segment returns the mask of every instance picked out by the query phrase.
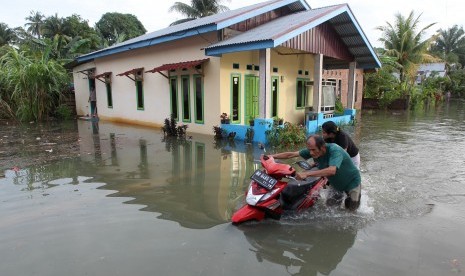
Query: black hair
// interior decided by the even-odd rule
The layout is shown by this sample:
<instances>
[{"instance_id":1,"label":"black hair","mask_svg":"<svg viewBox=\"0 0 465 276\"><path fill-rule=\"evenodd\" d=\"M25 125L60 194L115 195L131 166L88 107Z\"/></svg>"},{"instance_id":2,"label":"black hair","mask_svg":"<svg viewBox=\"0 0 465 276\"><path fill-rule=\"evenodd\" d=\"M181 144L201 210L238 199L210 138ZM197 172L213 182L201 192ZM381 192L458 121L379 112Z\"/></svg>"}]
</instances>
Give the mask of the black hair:
<instances>
[{"instance_id":1,"label":"black hair","mask_svg":"<svg viewBox=\"0 0 465 276\"><path fill-rule=\"evenodd\" d=\"M326 133L330 133L337 134L339 131L339 127L332 121L328 121L324 123L323 123L321 127L322 127L322 131L323 129Z\"/></svg>"},{"instance_id":2,"label":"black hair","mask_svg":"<svg viewBox=\"0 0 465 276\"><path fill-rule=\"evenodd\" d=\"M318 135L310 135L307 139L307 144L310 138L313 138L315 142L315 144L319 149L325 146L326 142L324 140L322 136Z\"/></svg>"}]
</instances>

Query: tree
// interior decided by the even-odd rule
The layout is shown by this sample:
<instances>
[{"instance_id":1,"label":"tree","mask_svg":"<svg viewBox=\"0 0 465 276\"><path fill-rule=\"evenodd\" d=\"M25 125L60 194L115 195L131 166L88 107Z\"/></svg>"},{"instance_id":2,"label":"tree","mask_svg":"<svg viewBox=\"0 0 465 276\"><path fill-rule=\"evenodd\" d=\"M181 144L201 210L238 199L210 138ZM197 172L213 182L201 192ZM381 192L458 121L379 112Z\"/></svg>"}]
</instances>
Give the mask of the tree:
<instances>
[{"instance_id":1,"label":"tree","mask_svg":"<svg viewBox=\"0 0 465 276\"><path fill-rule=\"evenodd\" d=\"M427 53L427 50L431 43L431 39L422 40L426 30L436 23L432 23L417 31L421 14L415 18L413 10L406 19L402 14L395 14L396 19L394 24L386 22L387 26L380 26L376 28L382 32L382 36L379 40L384 43L385 50L385 55L394 57L399 66L400 82L408 81L413 84L415 78L418 66L421 63L435 61L435 58Z\"/></svg>"},{"instance_id":2,"label":"tree","mask_svg":"<svg viewBox=\"0 0 465 276\"><path fill-rule=\"evenodd\" d=\"M221 0L192 0L190 5L180 2L176 2L171 6L169 10L170 12L174 11L180 13L187 18L175 21L169 25L175 25L189 21L199 18L204 17L222 12L229 10L229 8L225 6L220 4Z\"/></svg>"},{"instance_id":3,"label":"tree","mask_svg":"<svg viewBox=\"0 0 465 276\"><path fill-rule=\"evenodd\" d=\"M459 26L455 25L454 26L446 30L439 29L437 33L433 44L431 48L431 51L439 56L444 60L451 64L459 62L463 65L465 64L465 33L462 27L457 27Z\"/></svg>"},{"instance_id":4,"label":"tree","mask_svg":"<svg viewBox=\"0 0 465 276\"><path fill-rule=\"evenodd\" d=\"M50 16L44 21L43 30L43 36L53 40L57 40L57 47L62 48L70 41L72 40L70 26L67 24L65 19L60 17L56 13L54 16Z\"/></svg>"},{"instance_id":5,"label":"tree","mask_svg":"<svg viewBox=\"0 0 465 276\"><path fill-rule=\"evenodd\" d=\"M115 37L115 33L120 35L124 35L127 39L129 39L145 34L146 30L142 24L137 18L136 16L129 14L123 14L114 12L112 13L105 13L100 20L96 23L95 28L98 29L97 32L100 33L103 38L109 42L109 45L112 45L118 39Z\"/></svg>"},{"instance_id":6,"label":"tree","mask_svg":"<svg viewBox=\"0 0 465 276\"><path fill-rule=\"evenodd\" d=\"M31 11L29 16L24 19L28 21L25 25L26 27L27 25L27 32L28 32L33 35L36 35L39 40L41 38L42 28L44 21L45 16L39 12Z\"/></svg>"},{"instance_id":7,"label":"tree","mask_svg":"<svg viewBox=\"0 0 465 276\"><path fill-rule=\"evenodd\" d=\"M14 30L9 28L7 24L3 23L0 23L0 47L4 45L8 45L14 42L15 42L16 38L17 38L15 33Z\"/></svg>"}]
</instances>

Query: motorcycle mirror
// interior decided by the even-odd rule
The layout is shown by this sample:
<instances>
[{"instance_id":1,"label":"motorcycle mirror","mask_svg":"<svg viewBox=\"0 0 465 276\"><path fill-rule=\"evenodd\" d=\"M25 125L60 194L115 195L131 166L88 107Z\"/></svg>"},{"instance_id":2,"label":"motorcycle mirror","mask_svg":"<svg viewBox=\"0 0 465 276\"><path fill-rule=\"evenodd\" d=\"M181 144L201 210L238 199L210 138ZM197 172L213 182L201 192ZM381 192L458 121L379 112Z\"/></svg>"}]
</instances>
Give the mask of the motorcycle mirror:
<instances>
[{"instance_id":1,"label":"motorcycle mirror","mask_svg":"<svg viewBox=\"0 0 465 276\"><path fill-rule=\"evenodd\" d=\"M296 164L298 164L301 168L306 170L310 170L312 167L308 162L304 161L297 161Z\"/></svg>"}]
</instances>

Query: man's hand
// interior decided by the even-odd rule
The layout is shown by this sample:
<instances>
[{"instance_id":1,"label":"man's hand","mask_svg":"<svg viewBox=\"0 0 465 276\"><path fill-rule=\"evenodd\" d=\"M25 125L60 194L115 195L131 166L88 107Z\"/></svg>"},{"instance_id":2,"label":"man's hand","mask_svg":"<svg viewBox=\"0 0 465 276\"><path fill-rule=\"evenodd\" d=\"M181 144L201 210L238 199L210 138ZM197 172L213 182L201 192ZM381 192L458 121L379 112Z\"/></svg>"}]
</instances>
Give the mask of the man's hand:
<instances>
[{"instance_id":1,"label":"man's hand","mask_svg":"<svg viewBox=\"0 0 465 276\"><path fill-rule=\"evenodd\" d=\"M298 180L302 180L308 177L306 173L304 172L298 172L300 173L296 173L296 177L294 177Z\"/></svg>"}]
</instances>

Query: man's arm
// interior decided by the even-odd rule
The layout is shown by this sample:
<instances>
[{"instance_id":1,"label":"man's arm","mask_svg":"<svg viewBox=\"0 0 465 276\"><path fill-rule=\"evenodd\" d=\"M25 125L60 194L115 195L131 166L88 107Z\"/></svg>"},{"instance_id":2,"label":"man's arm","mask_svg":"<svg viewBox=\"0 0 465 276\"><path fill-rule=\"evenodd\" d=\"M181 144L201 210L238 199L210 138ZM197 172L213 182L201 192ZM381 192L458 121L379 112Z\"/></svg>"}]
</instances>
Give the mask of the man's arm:
<instances>
[{"instance_id":1,"label":"man's arm","mask_svg":"<svg viewBox=\"0 0 465 276\"><path fill-rule=\"evenodd\" d=\"M297 152L284 152L275 154L267 155L271 157L272 157L276 159L287 159L291 158L298 157L300 156L299 151L295 151Z\"/></svg>"},{"instance_id":2,"label":"man's arm","mask_svg":"<svg viewBox=\"0 0 465 276\"><path fill-rule=\"evenodd\" d=\"M328 167L320 170L308 171L304 171L296 174L296 178L299 179L304 179L311 176L316 177L323 177L332 176L336 174L337 168L336 166L330 166Z\"/></svg>"}]
</instances>

